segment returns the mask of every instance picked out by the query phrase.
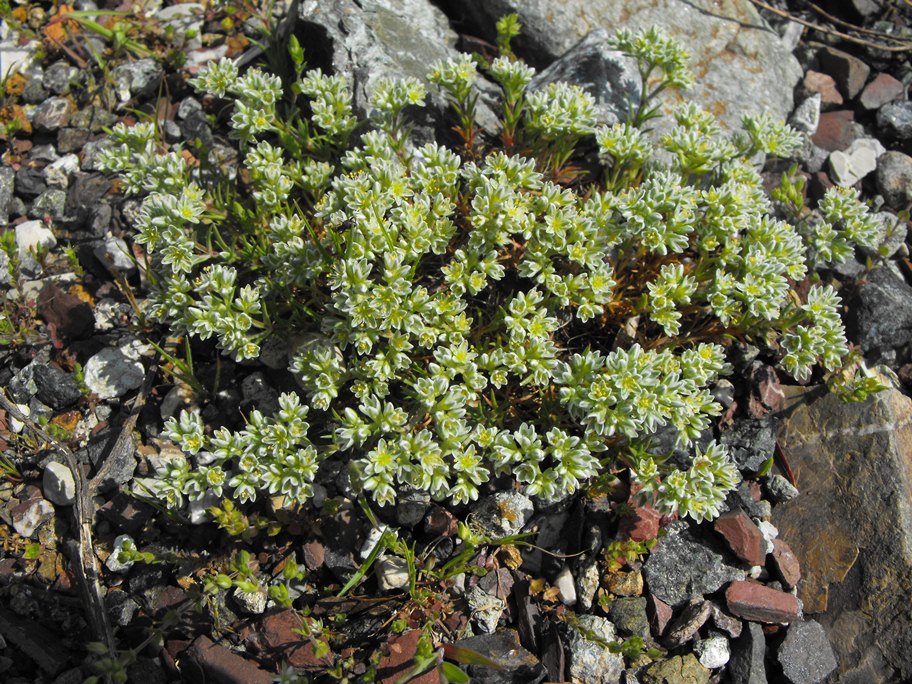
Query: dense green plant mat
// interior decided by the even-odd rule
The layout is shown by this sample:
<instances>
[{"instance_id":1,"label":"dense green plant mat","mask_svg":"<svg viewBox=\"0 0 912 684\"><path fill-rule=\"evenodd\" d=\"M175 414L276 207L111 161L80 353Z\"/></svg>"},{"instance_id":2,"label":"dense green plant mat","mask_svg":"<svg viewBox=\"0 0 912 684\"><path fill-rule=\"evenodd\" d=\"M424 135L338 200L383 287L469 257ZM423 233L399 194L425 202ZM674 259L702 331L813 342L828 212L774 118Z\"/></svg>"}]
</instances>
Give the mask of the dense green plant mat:
<instances>
[{"instance_id":1,"label":"dense green plant mat","mask_svg":"<svg viewBox=\"0 0 912 684\"><path fill-rule=\"evenodd\" d=\"M370 121L357 122L345 78L307 69L296 41L289 48L294 73L282 77L253 67L243 74L228 60L210 64L193 82L200 92L227 100L231 126L245 154L237 184L208 169L192 169L178 153L159 154L154 125L116 126L103 164L123 173L125 191L144 195L135 240L146 247L154 302L150 313L180 333L216 339L222 352L238 360L258 358L262 341L276 335L293 342L289 366L305 393L283 395L276 417L252 413L244 430L207 433L200 415L186 412L167 423L167 433L190 458L161 473L156 493L173 506L208 493L246 504L267 493L306 503L322 460L342 452L350 464L353 487L382 505L395 503L398 488L406 486L458 504L478 498L479 484L510 473L528 494L556 501L619 460L629 462L635 479L661 510L701 519L712 517L739 477L720 444L697 448L690 469L665 468L634 446L670 425L681 448L692 444L722 410L708 388L729 370L725 346L738 339L778 349L783 367L797 379L808 379L815 364L835 372L848 352L834 288L817 280L812 267L845 260L857 244L874 246L879 227L853 193L834 187L819 205L822 220L802 221L800 198L785 177L777 207L764 195L754 155L787 155L798 147L798 135L763 116L745 117L743 133L724 138L712 116L688 103L675 110L675 126L654 148L646 127L660 112L653 99L666 87L688 83L685 52L671 40L653 31L617 33L616 46L636 58L647 90L625 123L597 127L593 98L579 87L559 82L528 92L534 71L508 53L482 66L503 89L500 141L483 138L475 122L477 62L469 55L433 66L428 76L454 107L463 148L410 143L407 110L426 100L419 81L382 82L371 97ZM585 167L580 153L594 138L601 167ZM500 22L503 47L514 24ZM801 297L795 283L812 282Z\"/></svg>"}]
</instances>

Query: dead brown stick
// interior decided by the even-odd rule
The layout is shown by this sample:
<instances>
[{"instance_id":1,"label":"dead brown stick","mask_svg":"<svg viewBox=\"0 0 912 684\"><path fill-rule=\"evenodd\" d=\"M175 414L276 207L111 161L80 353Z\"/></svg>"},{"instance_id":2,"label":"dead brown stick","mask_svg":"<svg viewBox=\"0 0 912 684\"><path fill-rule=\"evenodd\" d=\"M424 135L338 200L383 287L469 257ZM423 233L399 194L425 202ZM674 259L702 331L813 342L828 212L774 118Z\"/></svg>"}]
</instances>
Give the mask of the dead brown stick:
<instances>
[{"instance_id":1,"label":"dead brown stick","mask_svg":"<svg viewBox=\"0 0 912 684\"><path fill-rule=\"evenodd\" d=\"M828 28L800 18L787 12L774 7L765 3L760 0L749 0L755 5L778 16L782 17L817 31L839 37L845 40L871 48L888 52L907 52L912 51L912 45L907 42L904 44L892 46L876 43L833 29ZM896 42L900 42L898 38Z\"/></svg>"}]
</instances>

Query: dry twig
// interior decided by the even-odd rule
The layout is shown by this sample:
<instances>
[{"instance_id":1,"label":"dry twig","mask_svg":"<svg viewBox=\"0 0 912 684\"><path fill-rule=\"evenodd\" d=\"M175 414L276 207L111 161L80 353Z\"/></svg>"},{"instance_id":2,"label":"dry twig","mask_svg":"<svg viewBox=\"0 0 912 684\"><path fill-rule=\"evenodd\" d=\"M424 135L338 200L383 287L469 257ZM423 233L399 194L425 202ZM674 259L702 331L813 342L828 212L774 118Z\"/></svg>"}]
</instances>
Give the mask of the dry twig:
<instances>
[{"instance_id":1,"label":"dry twig","mask_svg":"<svg viewBox=\"0 0 912 684\"><path fill-rule=\"evenodd\" d=\"M765 10L784 18L820 32L836 36L845 40L874 49L889 52L907 52L912 51L912 43L898 39L894 39L900 45L885 45L881 43L877 43L811 22L800 18L788 12L779 9L759 0L749 0L755 5Z\"/></svg>"}]
</instances>

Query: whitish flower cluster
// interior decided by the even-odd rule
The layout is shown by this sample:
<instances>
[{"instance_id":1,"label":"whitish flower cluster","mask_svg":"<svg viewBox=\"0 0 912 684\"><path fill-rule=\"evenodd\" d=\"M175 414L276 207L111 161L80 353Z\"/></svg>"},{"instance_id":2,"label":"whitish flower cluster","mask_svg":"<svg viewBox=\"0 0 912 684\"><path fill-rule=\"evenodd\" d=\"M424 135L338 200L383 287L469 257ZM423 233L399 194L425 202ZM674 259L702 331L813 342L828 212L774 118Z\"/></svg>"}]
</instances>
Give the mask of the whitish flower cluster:
<instances>
[{"instance_id":1,"label":"whitish flower cluster","mask_svg":"<svg viewBox=\"0 0 912 684\"><path fill-rule=\"evenodd\" d=\"M592 97L563 82L527 93L533 71L505 54L487 68L504 90L499 149L483 151L474 117L476 62L468 55L432 66L428 80L441 88L456 110L465 157L434 142L416 148L408 138L407 108L421 104L425 90L418 81L380 82L370 99L372 128L348 145L356 124L345 79L311 71L298 80L296 91L309 96L310 119L301 118L299 104L286 114L278 78L252 69L241 75L227 62L213 63L195 81L198 87L235 100L230 122L245 145L245 191L224 199L224 183L201 191L184 170L170 176L147 130L119 132L116 169L128 171L129 159L144 159L150 179L133 176L132 188L149 193L137 220L137 238L154 254L155 312L192 336L216 338L223 350L239 359L255 358L265 335L286 337L293 349L289 366L312 412L294 395L283 395L281 413L271 419L254 412L245 431L206 436L193 413L167 424L169 433L196 462L176 468L163 479L171 501L208 491L248 502L263 490L306 500L319 461L330 456L348 458L353 482L381 504L392 504L404 485L459 502L472 501L493 478L510 474L528 493L554 500L584 485L608 461L661 429L674 430L679 448L691 445L721 411L709 388L728 369L725 345L734 337L781 350L783 366L800 379L816 365L838 367L846 347L834 289L813 285L803 305L792 287L807 276L809 255L826 261L871 238L871 221L862 205L841 190L828 194L820 209L826 224L812 228L775 220L750 155L760 152L787 153L796 142L791 131L762 117L747 118L743 136L724 139L711 115L690 105L678 109L675 128L662 140L672 164L656 162L639 125L655 114L648 103L626 123L596 130ZM738 477L723 448L712 443L686 471L666 472L643 460L633 475L664 509L701 520L713 516ZM683 49L654 31L618 33L617 46L638 57L643 74L661 71L660 88L688 82ZM595 177L584 177L573 163L578 140L593 136L605 168Z\"/></svg>"},{"instance_id":2,"label":"whitish flower cluster","mask_svg":"<svg viewBox=\"0 0 912 684\"><path fill-rule=\"evenodd\" d=\"M724 446L712 441L703 452L697 446L695 459L687 470L661 468L652 457L644 456L631 468L633 480L640 487L637 497L655 506L660 511L668 515L688 516L698 522L717 517L728 492L737 487L741 479Z\"/></svg>"},{"instance_id":3,"label":"whitish flower cluster","mask_svg":"<svg viewBox=\"0 0 912 684\"><path fill-rule=\"evenodd\" d=\"M279 397L279 411L274 417L265 417L259 411L253 410L243 431L233 432L221 427L210 436L206 435L199 412L182 411L178 419L172 418L165 424L165 432L194 462L178 459L169 462L159 479L158 494L171 505L180 505L184 498L197 499L208 493L232 498L240 502L254 501L263 493L285 495L289 501L306 502L313 494L312 486L319 462L318 452L308 438L308 409L295 394L284 394Z\"/></svg>"}]
</instances>

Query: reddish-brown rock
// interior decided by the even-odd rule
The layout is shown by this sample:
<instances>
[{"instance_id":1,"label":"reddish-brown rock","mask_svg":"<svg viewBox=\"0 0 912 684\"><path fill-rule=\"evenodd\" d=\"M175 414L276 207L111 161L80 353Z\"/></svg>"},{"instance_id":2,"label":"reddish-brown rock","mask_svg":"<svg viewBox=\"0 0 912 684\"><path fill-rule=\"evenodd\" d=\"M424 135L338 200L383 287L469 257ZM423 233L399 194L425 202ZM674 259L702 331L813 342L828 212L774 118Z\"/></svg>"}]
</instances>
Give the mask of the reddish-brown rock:
<instances>
[{"instance_id":1,"label":"reddish-brown rock","mask_svg":"<svg viewBox=\"0 0 912 684\"><path fill-rule=\"evenodd\" d=\"M814 144L827 151L844 150L850 146L854 139L853 125L855 114L850 110L836 110L838 111L825 112L820 115L818 127L811 139Z\"/></svg>"},{"instance_id":2,"label":"reddish-brown rock","mask_svg":"<svg viewBox=\"0 0 912 684\"><path fill-rule=\"evenodd\" d=\"M303 637L297 630L301 630L303 626L301 617L294 610L288 609L264 617L259 623L254 637L256 644L263 652L280 659L294 667L312 670L323 669L332 665L332 656L328 654L317 657L312 641Z\"/></svg>"},{"instance_id":3,"label":"reddish-brown rock","mask_svg":"<svg viewBox=\"0 0 912 684\"><path fill-rule=\"evenodd\" d=\"M382 657L377 667L377 680L382 684L393 684L401 680L414 666L414 658L421 634L421 630L413 630L398 636L392 637L387 644ZM410 684L439 684L440 680L438 670L434 669L416 678L409 679Z\"/></svg>"},{"instance_id":4,"label":"reddish-brown rock","mask_svg":"<svg viewBox=\"0 0 912 684\"><path fill-rule=\"evenodd\" d=\"M181 668L184 681L213 682L219 684L272 684L274 676L260 668L254 663L213 642L204 635L200 635L184 653Z\"/></svg>"},{"instance_id":5,"label":"reddish-brown rock","mask_svg":"<svg viewBox=\"0 0 912 684\"><path fill-rule=\"evenodd\" d=\"M53 282L48 282L39 293L37 300L37 311L40 317L53 327L57 337L66 341L78 340L90 337L94 331L94 315L91 306L77 297L62 290Z\"/></svg>"},{"instance_id":6,"label":"reddish-brown rock","mask_svg":"<svg viewBox=\"0 0 912 684\"><path fill-rule=\"evenodd\" d=\"M776 539L772 541L774 547L771 554L772 564L785 585L790 589L796 587L801 578L800 565L799 560L787 543L780 539Z\"/></svg>"},{"instance_id":7,"label":"reddish-brown rock","mask_svg":"<svg viewBox=\"0 0 912 684\"><path fill-rule=\"evenodd\" d=\"M311 540L302 544L302 553L305 566L311 571L315 571L323 565L325 557L325 548L322 542L315 540Z\"/></svg>"},{"instance_id":8,"label":"reddish-brown rock","mask_svg":"<svg viewBox=\"0 0 912 684\"><path fill-rule=\"evenodd\" d=\"M796 619L798 614L798 605L796 596L750 581L739 580L732 583L728 588L725 593L728 610L734 615L750 621L774 624L779 623L790 622Z\"/></svg>"},{"instance_id":9,"label":"reddish-brown rock","mask_svg":"<svg viewBox=\"0 0 912 684\"><path fill-rule=\"evenodd\" d=\"M821 107L823 111L842 105L844 101L836 86L835 80L829 75L811 70L809 70L806 75L803 82L803 88L808 95L819 94L821 97Z\"/></svg>"},{"instance_id":10,"label":"reddish-brown rock","mask_svg":"<svg viewBox=\"0 0 912 684\"><path fill-rule=\"evenodd\" d=\"M662 514L650 505L635 506L630 514L621 519L619 526L619 533L634 541L645 541L656 538L658 534Z\"/></svg>"},{"instance_id":11,"label":"reddish-brown rock","mask_svg":"<svg viewBox=\"0 0 912 684\"><path fill-rule=\"evenodd\" d=\"M859 99L859 101L864 108L870 110L878 109L882 106L901 98L904 94L905 88L901 82L892 76L886 73L879 73L864 89Z\"/></svg>"},{"instance_id":12,"label":"reddish-brown rock","mask_svg":"<svg viewBox=\"0 0 912 684\"><path fill-rule=\"evenodd\" d=\"M740 511L725 513L715 520L714 529L724 537L729 547L738 558L751 565L765 565L765 541L761 531L745 513Z\"/></svg>"},{"instance_id":13,"label":"reddish-brown rock","mask_svg":"<svg viewBox=\"0 0 912 684\"><path fill-rule=\"evenodd\" d=\"M842 94L848 99L853 99L861 92L870 73L870 67L862 60L852 55L832 47L825 47L817 53L824 72L833 77Z\"/></svg>"},{"instance_id":14,"label":"reddish-brown rock","mask_svg":"<svg viewBox=\"0 0 912 684\"><path fill-rule=\"evenodd\" d=\"M750 370L751 391L748 406L748 412L751 417L761 418L772 412L778 411L782 407L784 396L778 376L773 367L762 363L756 363Z\"/></svg>"},{"instance_id":15,"label":"reddish-brown rock","mask_svg":"<svg viewBox=\"0 0 912 684\"><path fill-rule=\"evenodd\" d=\"M673 616L673 611L672 607L655 596L651 593L647 595L647 612L650 622L650 626L654 634L661 636L665 633L667 627Z\"/></svg>"},{"instance_id":16,"label":"reddish-brown rock","mask_svg":"<svg viewBox=\"0 0 912 684\"><path fill-rule=\"evenodd\" d=\"M455 535L457 530L457 520L455 516L444 508L433 503L429 508L424 519L424 531L428 534L433 536L446 537Z\"/></svg>"},{"instance_id":17,"label":"reddish-brown rock","mask_svg":"<svg viewBox=\"0 0 912 684\"><path fill-rule=\"evenodd\" d=\"M709 619L713 611L713 603L700 599L694 599L686 606L669 628L665 643L670 648L677 648L695 637L700 629Z\"/></svg>"}]
</instances>

